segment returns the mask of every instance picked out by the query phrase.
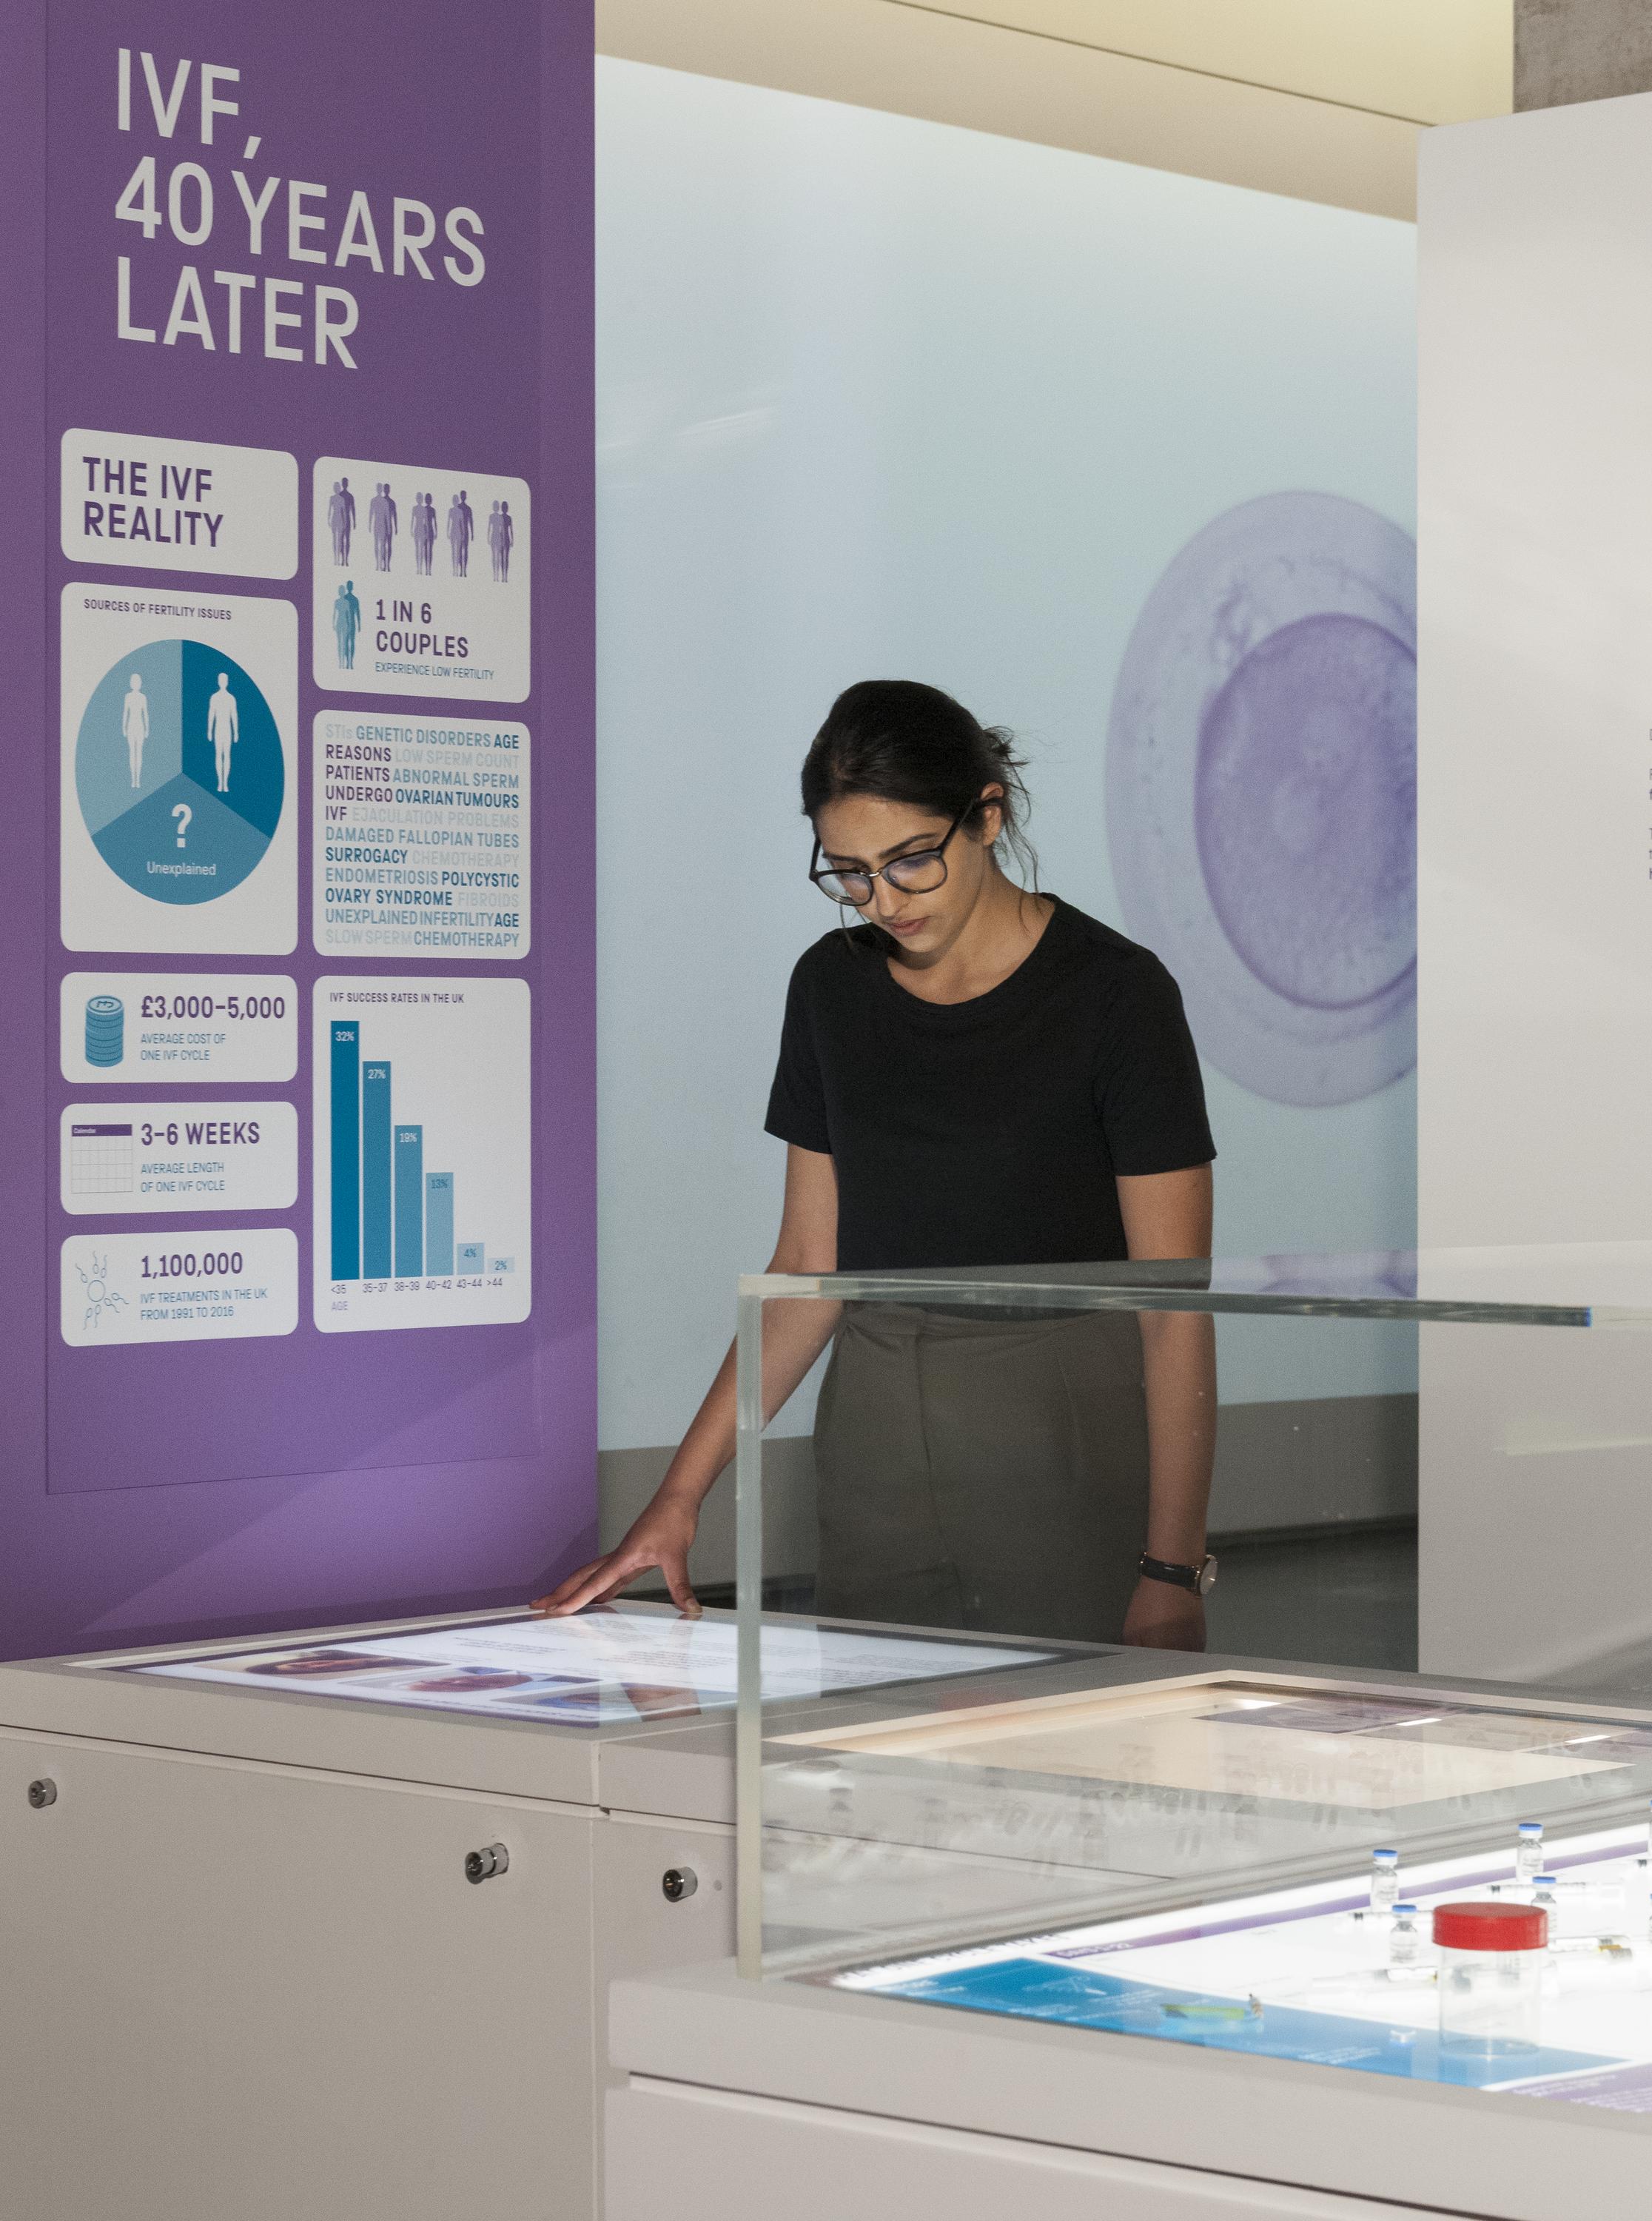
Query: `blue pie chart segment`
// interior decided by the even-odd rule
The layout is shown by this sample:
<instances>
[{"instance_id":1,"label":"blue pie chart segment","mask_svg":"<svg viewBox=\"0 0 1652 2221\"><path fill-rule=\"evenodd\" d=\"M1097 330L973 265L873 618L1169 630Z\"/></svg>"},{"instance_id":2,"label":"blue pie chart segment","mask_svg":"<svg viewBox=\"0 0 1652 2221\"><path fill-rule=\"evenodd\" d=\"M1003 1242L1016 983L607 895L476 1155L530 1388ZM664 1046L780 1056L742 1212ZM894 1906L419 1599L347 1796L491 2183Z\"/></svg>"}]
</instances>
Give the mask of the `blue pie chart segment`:
<instances>
[{"instance_id":1,"label":"blue pie chart segment","mask_svg":"<svg viewBox=\"0 0 1652 2221\"><path fill-rule=\"evenodd\" d=\"M259 865L279 821L284 798L285 771L278 729L263 694L246 671L220 648L190 639L149 642L110 667L94 691L79 724L75 765L78 798L88 831L106 863L125 883L150 899L186 904L210 902L242 883Z\"/></svg>"}]
</instances>

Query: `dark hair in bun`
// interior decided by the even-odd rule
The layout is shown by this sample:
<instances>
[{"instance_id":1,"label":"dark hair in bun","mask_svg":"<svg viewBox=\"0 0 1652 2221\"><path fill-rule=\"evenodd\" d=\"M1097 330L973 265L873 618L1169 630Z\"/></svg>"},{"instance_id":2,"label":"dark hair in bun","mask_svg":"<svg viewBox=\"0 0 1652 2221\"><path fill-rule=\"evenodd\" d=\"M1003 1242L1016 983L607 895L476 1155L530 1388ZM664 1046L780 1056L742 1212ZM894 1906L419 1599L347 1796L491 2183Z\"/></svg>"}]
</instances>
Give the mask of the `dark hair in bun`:
<instances>
[{"instance_id":1,"label":"dark hair in bun","mask_svg":"<svg viewBox=\"0 0 1652 2221\"><path fill-rule=\"evenodd\" d=\"M959 815L991 784L1001 785L1002 835L1027 884L1037 888L1037 858L1025 831L1031 804L1011 732L1002 727L983 727L963 706L938 688L907 680L867 680L852 685L838 696L807 752L801 772L802 810L813 821L825 803L855 793L913 805L948 821Z\"/></svg>"}]
</instances>

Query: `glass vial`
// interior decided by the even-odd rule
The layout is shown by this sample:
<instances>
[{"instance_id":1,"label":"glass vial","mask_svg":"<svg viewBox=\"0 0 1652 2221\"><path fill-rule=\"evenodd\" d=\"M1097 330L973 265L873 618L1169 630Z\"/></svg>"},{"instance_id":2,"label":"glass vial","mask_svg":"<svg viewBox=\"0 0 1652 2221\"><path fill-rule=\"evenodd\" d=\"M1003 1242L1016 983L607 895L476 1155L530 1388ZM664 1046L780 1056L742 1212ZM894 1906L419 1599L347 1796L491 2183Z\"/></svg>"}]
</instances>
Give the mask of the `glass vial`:
<instances>
[{"instance_id":1,"label":"glass vial","mask_svg":"<svg viewBox=\"0 0 1652 2221\"><path fill-rule=\"evenodd\" d=\"M1543 1867L1543 1827L1542 1823L1529 1821L1518 1824L1515 1861L1517 1882L1530 1886L1535 1880Z\"/></svg>"},{"instance_id":2,"label":"glass vial","mask_svg":"<svg viewBox=\"0 0 1652 2221\"><path fill-rule=\"evenodd\" d=\"M1371 1911L1380 1913L1391 1913L1399 1896L1399 1852L1394 1849L1379 1848L1373 1850L1369 1900Z\"/></svg>"},{"instance_id":3,"label":"glass vial","mask_svg":"<svg viewBox=\"0 0 1652 2221\"><path fill-rule=\"evenodd\" d=\"M1397 1968L1412 1968L1418 1962L1421 1950L1421 1937L1418 1924L1418 1907L1412 1902L1396 1902L1393 1908L1393 1924L1389 1936L1388 1953L1390 1966Z\"/></svg>"}]
</instances>

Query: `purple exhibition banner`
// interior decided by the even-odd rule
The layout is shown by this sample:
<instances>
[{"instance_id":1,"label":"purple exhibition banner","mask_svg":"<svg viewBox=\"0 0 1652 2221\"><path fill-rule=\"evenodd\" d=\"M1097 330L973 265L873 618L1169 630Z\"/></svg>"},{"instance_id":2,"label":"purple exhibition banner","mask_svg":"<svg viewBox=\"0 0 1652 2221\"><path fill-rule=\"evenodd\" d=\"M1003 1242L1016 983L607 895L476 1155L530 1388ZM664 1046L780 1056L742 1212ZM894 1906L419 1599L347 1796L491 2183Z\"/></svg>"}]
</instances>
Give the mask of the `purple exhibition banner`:
<instances>
[{"instance_id":1,"label":"purple exhibition banner","mask_svg":"<svg viewBox=\"0 0 1652 2221\"><path fill-rule=\"evenodd\" d=\"M561 0L225 9L198 0L28 0L9 11L3 89L3 680L11 766L0 844L6 910L0 1143L9 1255L0 1282L0 1654L12 1656L517 1600L592 1549L595 1536L592 444L592 44L589 10Z\"/></svg>"}]
</instances>

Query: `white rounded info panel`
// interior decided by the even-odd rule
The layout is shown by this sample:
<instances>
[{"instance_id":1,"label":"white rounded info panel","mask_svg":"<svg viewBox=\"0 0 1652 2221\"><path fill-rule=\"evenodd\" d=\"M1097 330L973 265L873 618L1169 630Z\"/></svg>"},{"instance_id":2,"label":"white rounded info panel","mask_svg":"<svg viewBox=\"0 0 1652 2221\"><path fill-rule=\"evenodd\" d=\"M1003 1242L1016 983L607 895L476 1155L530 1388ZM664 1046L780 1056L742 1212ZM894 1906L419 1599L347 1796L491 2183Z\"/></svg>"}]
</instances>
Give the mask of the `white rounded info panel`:
<instances>
[{"instance_id":1,"label":"white rounded info panel","mask_svg":"<svg viewBox=\"0 0 1652 2221\"><path fill-rule=\"evenodd\" d=\"M109 1216L144 1213L276 1211L291 1208L297 1198L298 1141L296 1107L282 1100L215 1102L79 1103L65 1108L60 1120L60 1196L63 1209L72 1215Z\"/></svg>"},{"instance_id":2,"label":"white rounded info panel","mask_svg":"<svg viewBox=\"0 0 1652 2221\"><path fill-rule=\"evenodd\" d=\"M72 1347L284 1336L296 1329L298 1309L298 1244L290 1229L236 1229L165 1234L153 1232L78 1234L65 1240L60 1254L60 1329L64 1342Z\"/></svg>"},{"instance_id":3,"label":"white rounded info panel","mask_svg":"<svg viewBox=\"0 0 1652 2221\"><path fill-rule=\"evenodd\" d=\"M151 1083L277 1084L291 1080L296 1073L298 990L290 975L83 971L66 973L61 982L59 1067L65 1079L78 1085Z\"/></svg>"},{"instance_id":4,"label":"white rounded info panel","mask_svg":"<svg viewBox=\"0 0 1652 2221\"><path fill-rule=\"evenodd\" d=\"M297 610L289 600L211 594L128 580L110 586L72 582L61 593L60 791L60 932L65 948L180 956L288 954L297 946Z\"/></svg>"},{"instance_id":5,"label":"white rounded info panel","mask_svg":"<svg viewBox=\"0 0 1652 2221\"><path fill-rule=\"evenodd\" d=\"M296 573L298 548L298 473L296 456L290 451L72 428L63 434L60 448L60 538L64 554L72 561L234 577L290 579Z\"/></svg>"},{"instance_id":6,"label":"white rounded info panel","mask_svg":"<svg viewBox=\"0 0 1652 2221\"><path fill-rule=\"evenodd\" d=\"M530 693L531 610L530 488L522 478L379 460L323 456L312 470L313 671L315 685L332 691L523 702Z\"/></svg>"},{"instance_id":7,"label":"white rounded info panel","mask_svg":"<svg viewBox=\"0 0 1652 2221\"><path fill-rule=\"evenodd\" d=\"M314 719L313 932L317 951L336 955L514 960L527 954L530 933L530 738L521 723L408 713L333 711Z\"/></svg>"},{"instance_id":8,"label":"white rounded info panel","mask_svg":"<svg viewBox=\"0 0 1652 2221\"><path fill-rule=\"evenodd\" d=\"M511 1323L529 1317L532 1295L531 990L521 979L437 976L321 977L313 988L315 1324L327 1333Z\"/></svg>"}]
</instances>

